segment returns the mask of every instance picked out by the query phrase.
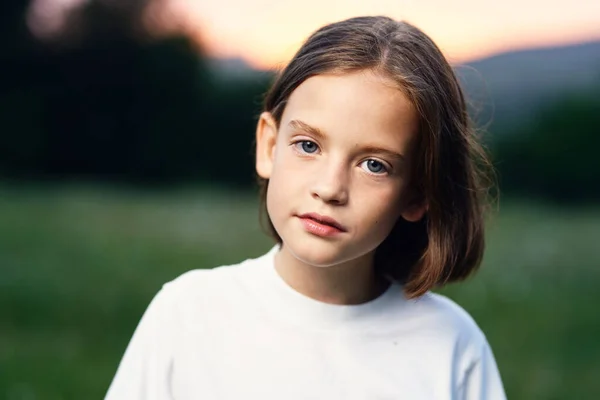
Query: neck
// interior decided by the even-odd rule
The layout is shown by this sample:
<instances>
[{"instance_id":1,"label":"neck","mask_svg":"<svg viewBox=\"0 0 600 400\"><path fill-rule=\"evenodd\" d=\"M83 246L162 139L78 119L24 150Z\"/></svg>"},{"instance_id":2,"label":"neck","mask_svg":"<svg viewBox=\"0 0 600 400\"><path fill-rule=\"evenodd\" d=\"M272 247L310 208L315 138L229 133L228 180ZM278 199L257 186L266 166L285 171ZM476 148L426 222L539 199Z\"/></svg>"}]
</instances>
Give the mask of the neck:
<instances>
[{"instance_id":1,"label":"neck","mask_svg":"<svg viewBox=\"0 0 600 400\"><path fill-rule=\"evenodd\" d=\"M315 300L330 304L353 305L364 303L372 300L380 296L389 287L389 283L383 278L376 276L373 265L374 252L353 260L332 266L320 267L307 264L297 258L282 245L281 249L275 256L275 270L288 285L298 292Z\"/></svg>"}]
</instances>

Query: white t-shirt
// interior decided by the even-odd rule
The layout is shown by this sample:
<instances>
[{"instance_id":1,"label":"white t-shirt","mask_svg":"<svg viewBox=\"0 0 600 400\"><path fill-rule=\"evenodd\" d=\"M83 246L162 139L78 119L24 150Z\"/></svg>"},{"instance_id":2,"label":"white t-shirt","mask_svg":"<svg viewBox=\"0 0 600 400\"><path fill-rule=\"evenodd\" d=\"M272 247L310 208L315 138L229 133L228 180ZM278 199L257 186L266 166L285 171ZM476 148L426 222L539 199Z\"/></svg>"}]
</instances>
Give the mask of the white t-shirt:
<instances>
[{"instance_id":1,"label":"white t-shirt","mask_svg":"<svg viewBox=\"0 0 600 400\"><path fill-rule=\"evenodd\" d=\"M472 318L458 305L440 294L428 293L415 300L406 300L400 285L394 284L378 298L360 305L336 305L320 302L300 294L284 282L273 267L277 245L265 255L230 266L188 272L164 286L151 303L135 331L106 396L109 400L176 399L228 400L233 399L269 400L274 399L296 400L319 399L333 400L442 399L447 400L506 399L500 377L489 343Z\"/></svg>"}]
</instances>

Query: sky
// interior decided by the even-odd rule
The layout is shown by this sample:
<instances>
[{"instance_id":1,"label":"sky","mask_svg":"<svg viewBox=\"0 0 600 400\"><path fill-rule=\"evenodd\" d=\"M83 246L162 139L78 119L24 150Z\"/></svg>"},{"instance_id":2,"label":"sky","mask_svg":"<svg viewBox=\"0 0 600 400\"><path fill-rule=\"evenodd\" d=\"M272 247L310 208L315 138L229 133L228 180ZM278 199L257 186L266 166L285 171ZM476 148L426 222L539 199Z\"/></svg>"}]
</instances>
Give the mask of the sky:
<instances>
[{"instance_id":1,"label":"sky","mask_svg":"<svg viewBox=\"0 0 600 400\"><path fill-rule=\"evenodd\" d=\"M600 38L600 0L434 0L222 0L218 1L196 0L170 0L174 11L185 15L191 26L197 26L205 43L213 54L223 57L242 57L255 66L266 68L284 63L290 59L306 37L324 24L355 16L381 14L411 22L426 32L441 48L450 60L460 62L482 57L507 50L587 41Z\"/></svg>"},{"instance_id":2,"label":"sky","mask_svg":"<svg viewBox=\"0 0 600 400\"><path fill-rule=\"evenodd\" d=\"M242 58L252 66L263 69L278 67L286 63L309 35L323 25L351 17L363 15L385 15L410 22L422 29L435 41L451 62L463 62L510 50L568 44L600 39L600 0L372 0L167 0L170 12L183 21L186 28L213 56ZM42 10L52 28L60 24L51 18L52 14L62 15L68 7L87 0L36 0L38 13ZM40 23L32 23L43 32L44 26Z\"/></svg>"}]
</instances>

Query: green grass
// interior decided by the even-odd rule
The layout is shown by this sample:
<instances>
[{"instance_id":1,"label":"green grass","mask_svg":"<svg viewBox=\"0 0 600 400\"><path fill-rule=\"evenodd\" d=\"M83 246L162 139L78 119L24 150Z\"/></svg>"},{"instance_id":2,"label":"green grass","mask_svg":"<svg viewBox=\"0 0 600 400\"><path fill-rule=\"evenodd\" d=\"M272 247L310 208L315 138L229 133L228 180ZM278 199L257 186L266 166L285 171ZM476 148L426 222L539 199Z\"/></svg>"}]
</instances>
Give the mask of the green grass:
<instances>
[{"instance_id":1,"label":"green grass","mask_svg":"<svg viewBox=\"0 0 600 400\"><path fill-rule=\"evenodd\" d=\"M183 190L167 193L109 189L98 187L5 187L0 187L0 374L0 399L57 399L102 398L141 314L161 284L190 269L211 267L261 255L272 243L259 231L256 200L250 195L221 191ZM600 315L595 309L600 302L600 268L600 208L563 209L534 204L512 202L503 205L489 227L488 248L482 269L474 278L443 290L471 313L486 333L494 351L510 399L595 399L600 397Z\"/></svg>"}]
</instances>

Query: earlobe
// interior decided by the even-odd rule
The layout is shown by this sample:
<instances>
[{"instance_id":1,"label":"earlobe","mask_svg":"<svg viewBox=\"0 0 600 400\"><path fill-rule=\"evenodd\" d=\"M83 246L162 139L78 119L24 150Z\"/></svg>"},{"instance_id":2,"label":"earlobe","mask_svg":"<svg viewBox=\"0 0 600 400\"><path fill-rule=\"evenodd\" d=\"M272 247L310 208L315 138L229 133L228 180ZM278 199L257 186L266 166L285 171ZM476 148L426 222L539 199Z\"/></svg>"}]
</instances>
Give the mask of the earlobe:
<instances>
[{"instance_id":1,"label":"earlobe","mask_svg":"<svg viewBox=\"0 0 600 400\"><path fill-rule=\"evenodd\" d=\"M271 175L277 136L277 127L274 119L271 114L267 112L264 112L260 115L256 130L256 164L255 166L257 174L264 179L269 179Z\"/></svg>"},{"instance_id":2,"label":"earlobe","mask_svg":"<svg viewBox=\"0 0 600 400\"><path fill-rule=\"evenodd\" d=\"M418 203L412 204L405 208L401 215L403 219L409 222L416 222L423 218L428 209L428 204L425 202Z\"/></svg>"}]
</instances>

